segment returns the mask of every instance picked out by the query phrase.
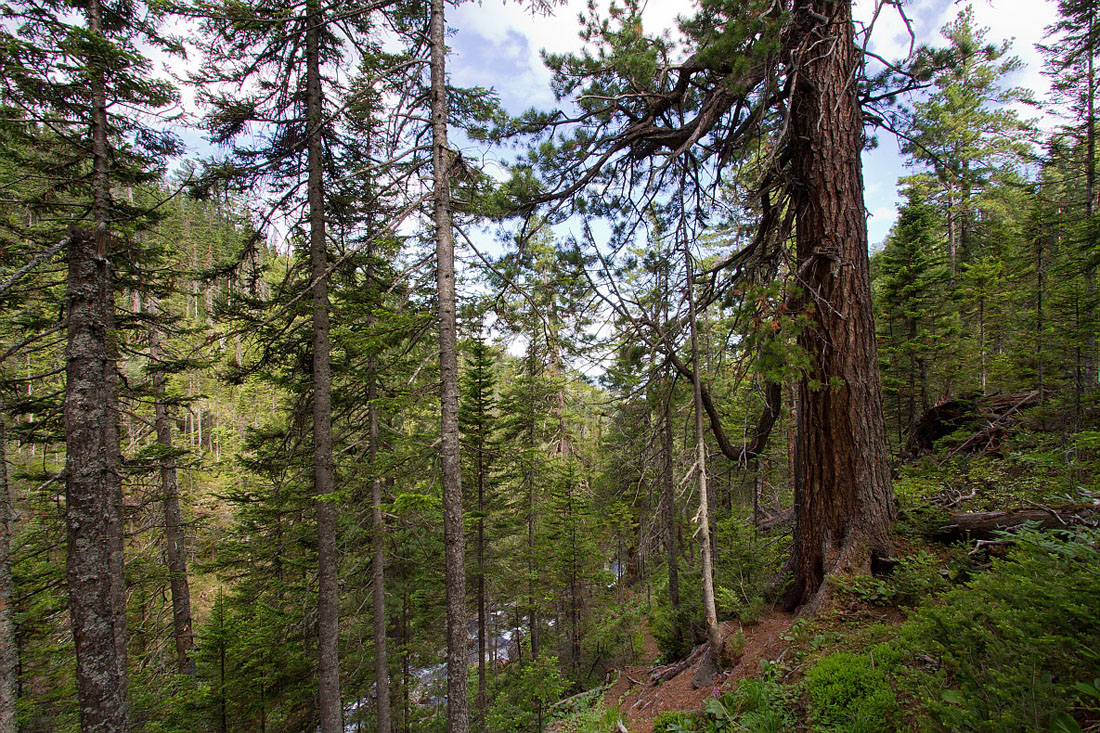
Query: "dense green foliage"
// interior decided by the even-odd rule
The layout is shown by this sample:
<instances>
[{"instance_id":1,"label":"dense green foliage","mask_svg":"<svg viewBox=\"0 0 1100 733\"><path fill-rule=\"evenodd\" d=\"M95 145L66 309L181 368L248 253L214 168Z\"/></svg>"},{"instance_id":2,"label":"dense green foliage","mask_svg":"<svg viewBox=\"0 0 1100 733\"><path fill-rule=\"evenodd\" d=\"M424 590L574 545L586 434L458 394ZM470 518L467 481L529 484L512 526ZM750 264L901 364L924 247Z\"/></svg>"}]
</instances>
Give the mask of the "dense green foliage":
<instances>
[{"instance_id":1,"label":"dense green foliage","mask_svg":"<svg viewBox=\"0 0 1100 733\"><path fill-rule=\"evenodd\" d=\"M1024 532L1012 536L1012 549L1006 558L994 560L993 567L934 603L924 603L902 630L902 644L938 660L939 670L918 672L913 680L927 707L924 714L938 727L955 730L1030 730L1051 728L1056 715L1094 706L1096 702L1077 687L1092 680L1100 660L1096 652L1100 631L1093 609L1100 596L1098 536L1094 529L1075 534Z\"/></svg>"},{"instance_id":2,"label":"dense green foliage","mask_svg":"<svg viewBox=\"0 0 1100 733\"><path fill-rule=\"evenodd\" d=\"M0 31L6 82L0 126L0 401L12 489L12 567L21 731L78 731L79 715L65 579L63 251L35 259L90 215L84 83L100 64L112 68L118 104L160 109L179 95L167 82L153 82L139 40L175 53L176 41L156 34L159 12L190 16L212 63L196 74L214 142L235 143L227 158L166 172L179 149L173 119L112 117L112 252L125 506L129 692L135 731L314 731L317 723L317 519L311 472L309 242L298 211L305 199L302 35L312 21L289 4L214 2L172 7L112 4L107 44L98 47L56 2L26 2ZM637 201L608 183L605 197L587 190L546 216L528 201L518 230L500 219L609 126L604 97L643 97L675 53L670 40L645 35L639 2L605 17L589 12L582 55L547 57L561 95L585 90L586 127L535 145L507 184L452 150L458 230L472 253L460 270L462 480L465 504L471 702L477 699L477 617L484 619L486 703L472 718L489 731L610 731L631 712L602 697L624 665L681 660L705 639L695 470L708 473L718 620L732 624L726 651L738 658L760 619L773 618L790 554L795 385L810 365L796 340L808 321L796 304L808 294L783 241L774 260L743 270L749 224L780 213L744 193L771 163L741 149L717 154L734 170L679 199ZM1091 79L1086 70L1098 51L1091 4L1064 0L1047 57L1068 122L1038 146L1009 104L1027 97L1004 78L1019 65L964 12L943 30L943 50L918 54L914 78L931 86L898 106L910 165L896 224L871 261L887 430L895 466L896 557L872 574L830 578L831 602L817 618L798 618L779 636L785 650L711 695L700 710L656 714L654 731L1083 730L1100 715L1100 541L1093 508L1100 493L1100 383L1097 347L1097 225ZM418 180L425 166L421 4L404 2L326 23L320 39L328 102L324 136L333 393L333 443L340 585L340 677L346 726L376 726L372 547L382 546L390 687L395 730L443 731L446 700L436 321L430 230ZM709 3L683 25L709 74L728 74L723 57L745 74L778 51L777 19L742 1ZM178 471L195 635L194 675L176 669L161 467L167 456ZM1031 509L1066 518L1064 526L944 543L951 514ZM544 119L507 120L486 89L452 89L453 122L481 141ZM680 238L697 229L699 359L689 358ZM691 378L696 368L712 406L704 465L696 465ZM608 222L608 242L573 240L557 228L566 208ZM731 457L727 443L748 445L766 408L776 417L758 454ZM165 449L153 429L156 402L166 407L176 443ZM498 218L503 246L483 246L485 214ZM750 126L764 140L782 120L763 115ZM382 532L371 526L374 486L381 485ZM96 52L55 74L74 49ZM650 631L660 659L646 656ZM721 125L705 137L720 148Z\"/></svg>"}]
</instances>

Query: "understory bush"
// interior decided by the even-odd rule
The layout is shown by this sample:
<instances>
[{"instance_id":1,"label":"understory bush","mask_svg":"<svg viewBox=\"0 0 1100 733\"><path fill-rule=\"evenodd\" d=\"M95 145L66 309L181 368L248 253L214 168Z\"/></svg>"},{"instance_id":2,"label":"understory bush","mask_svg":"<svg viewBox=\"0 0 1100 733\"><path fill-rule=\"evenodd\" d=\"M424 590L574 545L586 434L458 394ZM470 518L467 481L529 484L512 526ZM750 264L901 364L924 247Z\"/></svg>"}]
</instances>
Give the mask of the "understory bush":
<instances>
[{"instance_id":1,"label":"understory bush","mask_svg":"<svg viewBox=\"0 0 1100 733\"><path fill-rule=\"evenodd\" d=\"M694 713L668 712L659 714L654 721L654 733L784 733L795 730L797 723L796 708L799 696L799 686L794 684L784 684L780 681L778 667L768 667L759 678L741 680L735 690L707 701L702 710Z\"/></svg>"},{"instance_id":2,"label":"understory bush","mask_svg":"<svg viewBox=\"0 0 1100 733\"><path fill-rule=\"evenodd\" d=\"M559 699L567 687L567 682L561 672L557 658L552 656L541 656L522 665L510 665L509 673L496 675L491 678L491 704L488 717L488 729L495 731L529 731L536 727L537 711L541 708L545 717L549 717L549 705ZM529 647L524 651L529 654Z\"/></svg>"},{"instance_id":3,"label":"understory bush","mask_svg":"<svg viewBox=\"0 0 1100 733\"><path fill-rule=\"evenodd\" d=\"M720 621L732 618L748 623L755 623L767 610L765 597L785 559L788 543L776 541L775 537L757 534L750 518L732 516L718 522L715 543L717 550L714 560L715 598ZM681 659L690 653L694 644L703 642L705 631L702 609L702 592L699 569L684 561L679 568L679 589L680 609L675 613L668 604L666 579L662 573L653 591L662 599L651 614L651 629L665 661Z\"/></svg>"},{"instance_id":4,"label":"understory bush","mask_svg":"<svg viewBox=\"0 0 1100 733\"><path fill-rule=\"evenodd\" d=\"M869 656L847 652L838 652L822 659L807 671L804 686L809 705L812 725L814 731L848 731L854 733L893 730L899 717L896 696L881 668L875 666Z\"/></svg>"},{"instance_id":5,"label":"understory bush","mask_svg":"<svg viewBox=\"0 0 1100 733\"><path fill-rule=\"evenodd\" d=\"M716 535L715 578L715 591L719 614L750 623L757 621L764 613L766 606L764 598L784 560L787 543L777 542L775 538L759 534L752 524L751 518L732 516L718 522Z\"/></svg>"},{"instance_id":6,"label":"understory bush","mask_svg":"<svg viewBox=\"0 0 1100 733\"><path fill-rule=\"evenodd\" d=\"M698 624L696 614L686 608L682 599L679 611L673 611L666 602L655 607L652 615L651 630L663 660L669 662L684 658L691 652L694 642L694 629Z\"/></svg>"},{"instance_id":7,"label":"understory bush","mask_svg":"<svg viewBox=\"0 0 1100 733\"><path fill-rule=\"evenodd\" d=\"M1067 713L1098 705L1099 698L1084 693L1085 684L1100 676L1100 575L1100 530L1090 529L1071 532L1045 532L1031 528L1004 539L1013 543L1011 552L967 585L946 593L940 601L925 601L901 633L914 665L908 672L928 727L947 730L1000 731L1049 729L1059 720L1064 727Z\"/></svg>"},{"instance_id":8,"label":"understory bush","mask_svg":"<svg viewBox=\"0 0 1100 733\"><path fill-rule=\"evenodd\" d=\"M915 554L901 558L891 574L885 577L862 575L848 577L836 576L833 581L843 590L866 602L878 605L911 605L946 587L947 580L940 560L924 549Z\"/></svg>"}]
</instances>

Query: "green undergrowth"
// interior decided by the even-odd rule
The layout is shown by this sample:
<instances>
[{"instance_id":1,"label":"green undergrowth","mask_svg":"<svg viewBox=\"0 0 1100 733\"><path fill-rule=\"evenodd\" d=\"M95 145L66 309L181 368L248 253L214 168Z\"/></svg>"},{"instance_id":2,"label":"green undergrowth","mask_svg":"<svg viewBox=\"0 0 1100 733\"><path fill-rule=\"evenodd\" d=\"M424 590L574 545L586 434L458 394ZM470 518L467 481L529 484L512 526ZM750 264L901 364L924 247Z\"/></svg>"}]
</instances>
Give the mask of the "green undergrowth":
<instances>
[{"instance_id":1,"label":"green undergrowth","mask_svg":"<svg viewBox=\"0 0 1100 733\"><path fill-rule=\"evenodd\" d=\"M877 575L832 578L832 602L813 618L797 618L781 636L786 648L756 673L694 711L662 712L654 719L654 733L770 731L1060 731L1100 730L1100 531L1088 523L1047 531L1031 525L998 535L993 542L945 544L943 529L952 514L1055 506L1075 511L1096 503L1100 493L1100 431L1088 429L1072 434L1051 428L1064 406L1031 410L989 450L978 454L951 453L967 436L945 438L938 453L900 466L894 484L898 513L895 562ZM757 533L744 518L719 523L715 575L720 617L746 623L745 636L751 638L753 624L767 611L768 583L784 560L785 546ZM684 657L701 635L699 573L681 565L681 609L677 614L659 599L650 610L651 627L665 661ZM573 713L576 723L566 730L614 730L617 712L595 707ZM668 598L661 578L653 589L655 599Z\"/></svg>"},{"instance_id":2,"label":"green undergrowth","mask_svg":"<svg viewBox=\"0 0 1100 733\"><path fill-rule=\"evenodd\" d=\"M767 664L756 678L741 681L735 690L708 701L701 711L658 715L654 731L869 731L912 730L974 731L1083 730L1100 715L1100 544L1100 530L1049 531L1029 528L1002 537L1004 554L962 582L936 568L932 554L916 553L897 579L889 578L866 599L863 584L847 587L854 597L814 619L798 619L783 637L790 644L781 664ZM925 589L925 597L891 622L875 615L874 606L916 597L914 586Z\"/></svg>"},{"instance_id":3,"label":"green undergrowth","mask_svg":"<svg viewBox=\"0 0 1100 733\"><path fill-rule=\"evenodd\" d=\"M933 602L923 603L901 629L896 677L908 695L920 704L923 720L936 729L963 730L1043 730L1072 715L1093 719L1098 699L1081 691L1078 685L1100 676L1100 587L1100 532L1092 528L1073 532L1022 531L1011 537L1012 548L1004 559L994 559L991 569Z\"/></svg>"},{"instance_id":4,"label":"green undergrowth","mask_svg":"<svg viewBox=\"0 0 1100 733\"><path fill-rule=\"evenodd\" d=\"M882 575L833 578L833 603L814 618L798 618L781 637L788 647L777 660L765 661L759 674L695 711L661 713L655 721L655 732L700 731L1058 731L1065 733L1098 729L1100 714L1100 530L1088 525L1047 530L1031 526L998 535L993 543L944 545L937 534L952 513L1058 506L1083 507L1100 497L1100 431L1084 430L1073 435L1050 431L1040 410L1029 414L993 451L978 455L950 455L950 439L939 453L900 467L894 486L898 504L897 561ZM744 553L761 547L755 536L730 527L725 535L736 546L725 553L747 571L742 576L723 567L726 617L755 620L755 600L765 592L752 581L779 557L747 558Z\"/></svg>"},{"instance_id":5,"label":"green undergrowth","mask_svg":"<svg viewBox=\"0 0 1100 733\"><path fill-rule=\"evenodd\" d=\"M680 733L686 731L712 733L751 731L763 733L778 733L795 730L797 724L796 707L800 692L798 684L785 684L781 679L783 670L780 666L772 665L765 668L757 678L742 680L736 689L721 696L709 699L702 710L695 712L666 712L658 714L654 721L653 733Z\"/></svg>"},{"instance_id":6,"label":"green undergrowth","mask_svg":"<svg viewBox=\"0 0 1100 733\"><path fill-rule=\"evenodd\" d=\"M617 706L608 707L603 704L603 696L609 686L605 685L569 699L554 706L551 711L551 722L548 730L554 733L599 733L616 730L617 723L621 720L621 714Z\"/></svg>"},{"instance_id":7,"label":"green undergrowth","mask_svg":"<svg viewBox=\"0 0 1100 733\"><path fill-rule=\"evenodd\" d=\"M754 530L750 517L733 516L718 522L715 545L714 572L715 594L719 621L735 620L749 624L757 622L770 608L766 597L777 571L785 561L788 544ZM651 628L664 661L682 660L704 637L705 629L702 614L702 593L699 569L684 562L680 568L680 608L675 612L668 603L667 573L661 575L654 589L655 598L662 599L653 605Z\"/></svg>"}]
</instances>

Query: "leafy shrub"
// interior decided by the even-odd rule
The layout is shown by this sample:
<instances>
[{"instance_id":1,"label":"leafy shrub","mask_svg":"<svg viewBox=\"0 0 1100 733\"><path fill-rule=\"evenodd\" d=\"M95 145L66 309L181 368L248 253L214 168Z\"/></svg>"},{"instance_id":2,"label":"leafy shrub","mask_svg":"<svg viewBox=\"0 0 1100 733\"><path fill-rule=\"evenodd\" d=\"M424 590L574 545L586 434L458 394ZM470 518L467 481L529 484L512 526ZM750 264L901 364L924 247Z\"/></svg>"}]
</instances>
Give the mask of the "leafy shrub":
<instances>
[{"instance_id":1,"label":"leafy shrub","mask_svg":"<svg viewBox=\"0 0 1100 733\"><path fill-rule=\"evenodd\" d=\"M834 582L843 590L866 602L878 605L908 605L918 602L927 596L943 589L947 583L939 559L926 551L922 550L916 554L901 558L890 576L884 578L873 576L834 577Z\"/></svg>"},{"instance_id":2,"label":"leafy shrub","mask_svg":"<svg viewBox=\"0 0 1100 733\"><path fill-rule=\"evenodd\" d=\"M897 529L902 535L918 537L924 534L929 527L942 525L948 514L936 499L944 489L946 477L933 460L926 459L920 462L902 467L900 476L894 483L894 491L899 510L899 518Z\"/></svg>"},{"instance_id":3,"label":"leafy shrub","mask_svg":"<svg viewBox=\"0 0 1100 733\"><path fill-rule=\"evenodd\" d=\"M590 674L572 681L586 688L600 684L604 668L619 667L635 663L644 648L644 635L642 621L644 608L637 603L625 602L620 604L609 594L602 600L602 612L584 621L583 634L587 641L584 651L583 668L591 670Z\"/></svg>"},{"instance_id":4,"label":"leafy shrub","mask_svg":"<svg viewBox=\"0 0 1100 733\"><path fill-rule=\"evenodd\" d=\"M873 732L892 729L898 716L896 697L881 669L874 666L868 656L839 651L821 660L807 671L804 687L809 701L813 729L819 731Z\"/></svg>"},{"instance_id":5,"label":"leafy shrub","mask_svg":"<svg viewBox=\"0 0 1100 733\"><path fill-rule=\"evenodd\" d=\"M491 678L492 688L490 695L492 702L488 716L488 729L495 731L528 731L536 725L536 711L541 707L545 711L552 702L559 699L568 685L561 673L558 658L551 656L542 656L523 665L508 665L507 673L495 675Z\"/></svg>"},{"instance_id":6,"label":"leafy shrub","mask_svg":"<svg viewBox=\"0 0 1100 733\"><path fill-rule=\"evenodd\" d=\"M663 660L670 661L681 659L690 653L693 647L694 633L693 629L697 622L693 613L686 608L684 598L681 598L681 609L675 613L665 601L654 609L651 621L651 630Z\"/></svg>"},{"instance_id":7,"label":"leafy shrub","mask_svg":"<svg viewBox=\"0 0 1100 733\"><path fill-rule=\"evenodd\" d=\"M732 730L756 733L782 733L795 730L797 722L795 710L800 691L798 685L782 684L779 680L778 668L769 668L759 678L742 680L734 691L723 696L720 703L735 717L736 725Z\"/></svg>"},{"instance_id":8,"label":"leafy shrub","mask_svg":"<svg viewBox=\"0 0 1100 733\"><path fill-rule=\"evenodd\" d=\"M899 604L912 604L920 601L929 595L945 588L947 582L938 559L926 551L922 550L916 554L902 558L890 577L896 600Z\"/></svg>"},{"instance_id":9,"label":"leafy shrub","mask_svg":"<svg viewBox=\"0 0 1100 733\"><path fill-rule=\"evenodd\" d=\"M787 733L796 729L795 707L799 696L799 686L782 684L779 680L778 668L772 667L764 670L760 678L741 680L736 689L718 698L711 698L706 701L703 710L695 713L673 712L660 713L654 720L654 733L681 733L687 731L695 733Z\"/></svg>"},{"instance_id":10,"label":"leafy shrub","mask_svg":"<svg viewBox=\"0 0 1100 733\"><path fill-rule=\"evenodd\" d=\"M784 561L785 545L759 536L753 527L750 519L732 516L718 523L716 535L715 580L715 592L719 613L725 616L737 618L745 622L756 622L763 614L766 607L764 597Z\"/></svg>"},{"instance_id":11,"label":"leafy shrub","mask_svg":"<svg viewBox=\"0 0 1100 733\"><path fill-rule=\"evenodd\" d=\"M888 670L897 666L903 660L903 652L895 644L888 642L881 642L872 647L870 653L870 659L875 666Z\"/></svg>"},{"instance_id":12,"label":"leafy shrub","mask_svg":"<svg viewBox=\"0 0 1100 733\"><path fill-rule=\"evenodd\" d=\"M695 726L695 717L693 714L674 711L667 711L659 713L654 719L653 726L653 733L682 733L686 731L693 731L697 730Z\"/></svg>"},{"instance_id":13,"label":"leafy shrub","mask_svg":"<svg viewBox=\"0 0 1100 733\"><path fill-rule=\"evenodd\" d=\"M1089 697L1076 684L1100 674L1100 571L1100 531L1089 529L1075 535L1027 530L1011 537L1014 547L1007 559L995 561L992 569L973 580L968 587L949 591L939 603L925 602L903 629L902 636L912 655L939 661L939 670L916 672L916 689L926 706L924 713L932 727L953 730L1047 730L1069 710Z\"/></svg>"},{"instance_id":14,"label":"leafy shrub","mask_svg":"<svg viewBox=\"0 0 1100 733\"><path fill-rule=\"evenodd\" d=\"M552 729L561 733L604 733L617 730L617 723L622 720L621 712L617 706L605 708L597 696L591 706L580 710L576 710L563 717L555 718Z\"/></svg>"}]
</instances>

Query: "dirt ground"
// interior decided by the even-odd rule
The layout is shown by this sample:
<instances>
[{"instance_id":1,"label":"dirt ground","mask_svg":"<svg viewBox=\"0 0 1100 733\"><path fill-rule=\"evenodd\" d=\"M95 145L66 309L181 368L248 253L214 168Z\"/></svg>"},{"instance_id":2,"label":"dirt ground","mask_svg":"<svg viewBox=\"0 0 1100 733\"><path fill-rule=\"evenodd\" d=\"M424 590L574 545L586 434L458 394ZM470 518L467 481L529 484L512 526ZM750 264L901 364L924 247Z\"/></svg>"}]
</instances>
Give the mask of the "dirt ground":
<instances>
[{"instance_id":1,"label":"dirt ground","mask_svg":"<svg viewBox=\"0 0 1100 733\"><path fill-rule=\"evenodd\" d=\"M722 632L724 640L741 629L744 636L743 652L736 665L718 676L713 684L699 689L692 688L691 680L697 665L687 668L674 678L656 686L650 684L650 668L658 653L656 642L646 627L644 658L651 664L627 667L622 670L616 683L605 693L604 701L607 706L619 705L623 715L623 720L631 733L651 733L654 716L663 711L689 711L699 709L707 698L720 695L735 688L740 679L752 676L758 671L761 659L775 660L787 646L779 635L790 628L793 618L792 614L777 610L762 618L757 624L746 625L730 622L723 625Z\"/></svg>"}]
</instances>

